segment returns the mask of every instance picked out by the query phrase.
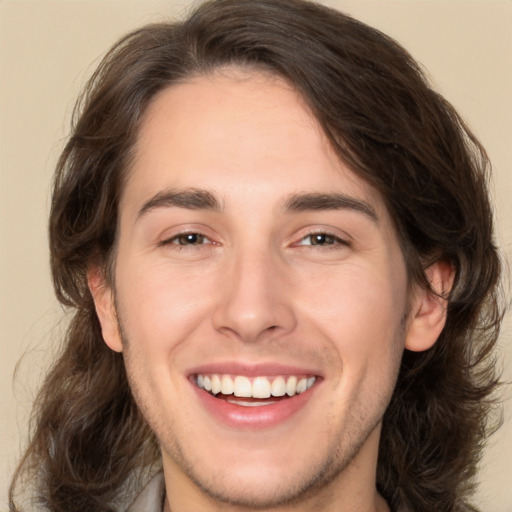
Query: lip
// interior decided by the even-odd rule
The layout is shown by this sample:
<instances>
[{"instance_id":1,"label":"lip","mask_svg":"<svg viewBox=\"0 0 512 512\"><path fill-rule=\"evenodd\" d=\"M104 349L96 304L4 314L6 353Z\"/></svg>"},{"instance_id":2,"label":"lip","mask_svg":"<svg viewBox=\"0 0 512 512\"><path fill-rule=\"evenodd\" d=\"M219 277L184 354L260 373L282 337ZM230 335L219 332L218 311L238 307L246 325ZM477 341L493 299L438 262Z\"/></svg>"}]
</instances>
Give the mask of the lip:
<instances>
[{"instance_id":1,"label":"lip","mask_svg":"<svg viewBox=\"0 0 512 512\"><path fill-rule=\"evenodd\" d=\"M271 428L285 422L293 416L306 409L309 402L323 379L318 372L302 367L295 367L278 364L251 364L229 363L214 363L191 369L188 379L196 394L200 403L213 419L221 424L234 429L249 430L257 430ZM215 397L195 384L194 376L198 374L212 374L214 373L221 374L244 375L248 377L265 376L311 375L317 378L316 385L304 392L269 405L254 407L248 407L230 403L224 400Z\"/></svg>"},{"instance_id":2,"label":"lip","mask_svg":"<svg viewBox=\"0 0 512 512\"><path fill-rule=\"evenodd\" d=\"M242 375L249 377L265 376L270 377L276 376L307 375L322 377L317 369L273 363L257 363L224 362L222 363L214 363L202 365L191 369L187 372L189 376L200 374L219 374Z\"/></svg>"}]
</instances>

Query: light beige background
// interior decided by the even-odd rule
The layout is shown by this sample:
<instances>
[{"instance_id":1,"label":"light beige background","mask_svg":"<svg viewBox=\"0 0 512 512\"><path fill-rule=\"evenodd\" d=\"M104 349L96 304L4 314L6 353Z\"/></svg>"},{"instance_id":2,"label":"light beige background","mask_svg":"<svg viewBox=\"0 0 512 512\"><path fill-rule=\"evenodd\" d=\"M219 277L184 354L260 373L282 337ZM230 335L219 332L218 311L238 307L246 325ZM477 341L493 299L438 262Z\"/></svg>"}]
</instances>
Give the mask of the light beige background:
<instances>
[{"instance_id":1,"label":"light beige background","mask_svg":"<svg viewBox=\"0 0 512 512\"><path fill-rule=\"evenodd\" d=\"M141 24L182 13L191 3L184 1L28 1L0 1L0 511L7 510L6 493L9 478L25 438L31 400L61 335L64 315L53 298L47 262L46 227L52 169L67 134L72 106L81 84L92 71L103 53L119 36ZM500 244L510 262L512 253L512 91L512 2L508 0L393 0L329 0L331 4L377 27L396 38L428 69L436 86L460 111L487 148L494 165L495 177L495 194ZM512 512L512 402L505 401L505 425L488 447L482 465L477 502L488 512ZM509 314L501 339L501 358L507 380L512 381L512 327ZM22 361L13 385L13 372L21 355Z\"/></svg>"}]
</instances>

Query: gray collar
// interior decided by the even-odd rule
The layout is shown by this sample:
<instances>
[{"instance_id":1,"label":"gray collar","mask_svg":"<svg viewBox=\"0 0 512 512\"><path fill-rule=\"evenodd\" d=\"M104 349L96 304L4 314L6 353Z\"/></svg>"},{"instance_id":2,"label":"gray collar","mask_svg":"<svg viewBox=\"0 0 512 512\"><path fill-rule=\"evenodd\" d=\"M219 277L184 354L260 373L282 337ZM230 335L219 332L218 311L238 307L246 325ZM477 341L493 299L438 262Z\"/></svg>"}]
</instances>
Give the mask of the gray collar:
<instances>
[{"instance_id":1,"label":"gray collar","mask_svg":"<svg viewBox=\"0 0 512 512\"><path fill-rule=\"evenodd\" d=\"M125 512L162 512L165 498L165 483L163 473L159 472L152 478L135 499L133 503L128 508Z\"/></svg>"}]
</instances>

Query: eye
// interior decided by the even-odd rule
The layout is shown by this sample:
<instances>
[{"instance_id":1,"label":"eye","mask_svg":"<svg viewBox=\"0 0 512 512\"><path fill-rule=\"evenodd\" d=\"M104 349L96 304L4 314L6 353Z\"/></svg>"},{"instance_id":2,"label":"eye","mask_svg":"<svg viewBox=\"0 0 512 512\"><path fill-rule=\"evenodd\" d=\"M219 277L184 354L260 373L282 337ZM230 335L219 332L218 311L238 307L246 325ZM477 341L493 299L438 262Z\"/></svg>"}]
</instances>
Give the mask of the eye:
<instances>
[{"instance_id":1,"label":"eye","mask_svg":"<svg viewBox=\"0 0 512 512\"><path fill-rule=\"evenodd\" d=\"M162 242L162 245L170 245L168 244L183 246L197 246L207 244L212 242L205 236L199 233L193 232L189 232L185 233L181 233L173 237Z\"/></svg>"},{"instance_id":2,"label":"eye","mask_svg":"<svg viewBox=\"0 0 512 512\"><path fill-rule=\"evenodd\" d=\"M332 234L323 232L316 233L312 233L306 236L299 241L298 245L303 246L330 246L342 244L343 245L347 245L347 242L340 238Z\"/></svg>"}]
</instances>

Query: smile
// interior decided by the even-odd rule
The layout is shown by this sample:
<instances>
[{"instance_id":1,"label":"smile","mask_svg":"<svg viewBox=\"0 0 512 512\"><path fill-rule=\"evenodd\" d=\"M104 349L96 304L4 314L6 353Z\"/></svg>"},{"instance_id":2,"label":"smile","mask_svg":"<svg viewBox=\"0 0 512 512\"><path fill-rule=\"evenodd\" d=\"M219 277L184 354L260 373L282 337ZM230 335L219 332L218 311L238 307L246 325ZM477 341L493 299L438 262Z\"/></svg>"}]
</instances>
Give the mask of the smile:
<instances>
[{"instance_id":1,"label":"smile","mask_svg":"<svg viewBox=\"0 0 512 512\"><path fill-rule=\"evenodd\" d=\"M306 414L312 409L308 406L324 379L310 370L302 370L298 368L294 371L281 365L268 364L255 366L229 363L222 363L223 369L216 365L196 370L189 374L189 380L201 404L208 416L223 425L233 429L256 430L271 428L283 423L300 412Z\"/></svg>"},{"instance_id":2,"label":"smile","mask_svg":"<svg viewBox=\"0 0 512 512\"><path fill-rule=\"evenodd\" d=\"M241 375L236 376L227 374L199 374L195 376L195 382L197 386L215 396L220 394L223 398L229 402L246 406L269 405L276 402L271 400L261 402L233 400L232 397L255 399L267 399L273 397L277 398L286 397L292 397L308 390L315 384L316 377L312 376L298 376L294 375L269 377L265 376L258 376L251 378Z\"/></svg>"}]
</instances>

